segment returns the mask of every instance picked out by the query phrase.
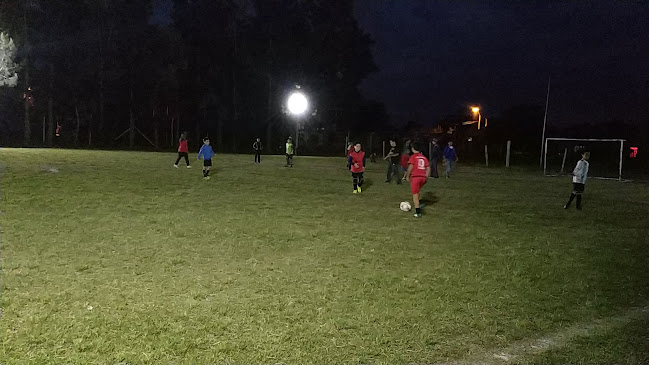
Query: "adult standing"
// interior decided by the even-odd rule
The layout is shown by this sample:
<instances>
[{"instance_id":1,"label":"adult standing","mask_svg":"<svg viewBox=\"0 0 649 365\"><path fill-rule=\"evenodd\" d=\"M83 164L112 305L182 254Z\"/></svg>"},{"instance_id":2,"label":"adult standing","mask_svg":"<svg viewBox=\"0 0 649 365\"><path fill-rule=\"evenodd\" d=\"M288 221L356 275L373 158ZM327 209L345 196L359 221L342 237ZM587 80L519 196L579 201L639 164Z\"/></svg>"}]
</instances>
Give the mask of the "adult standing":
<instances>
[{"instance_id":1,"label":"adult standing","mask_svg":"<svg viewBox=\"0 0 649 365\"><path fill-rule=\"evenodd\" d=\"M450 178L450 174L452 171L454 167L454 163L458 161L458 159L455 147L453 145L453 141L449 141L443 152L444 158L446 165L446 178Z\"/></svg>"},{"instance_id":2,"label":"adult standing","mask_svg":"<svg viewBox=\"0 0 649 365\"><path fill-rule=\"evenodd\" d=\"M431 173L433 178L439 178L438 172L438 168L437 168L439 160L442 158L442 152L441 148L438 143L437 139L433 139L432 141L431 160Z\"/></svg>"},{"instance_id":3,"label":"adult standing","mask_svg":"<svg viewBox=\"0 0 649 365\"><path fill-rule=\"evenodd\" d=\"M253 149L255 152L255 163L261 163L261 151L263 150L263 146L260 140L260 138L257 138L255 142L253 144Z\"/></svg>"},{"instance_id":4,"label":"adult standing","mask_svg":"<svg viewBox=\"0 0 649 365\"><path fill-rule=\"evenodd\" d=\"M398 151L396 143L394 140L390 140L390 149L388 154L383 159L388 161L387 175L385 183L390 183L393 175L397 178L397 183L400 184L401 180L399 176L398 169L399 159L400 155Z\"/></svg>"}]
</instances>

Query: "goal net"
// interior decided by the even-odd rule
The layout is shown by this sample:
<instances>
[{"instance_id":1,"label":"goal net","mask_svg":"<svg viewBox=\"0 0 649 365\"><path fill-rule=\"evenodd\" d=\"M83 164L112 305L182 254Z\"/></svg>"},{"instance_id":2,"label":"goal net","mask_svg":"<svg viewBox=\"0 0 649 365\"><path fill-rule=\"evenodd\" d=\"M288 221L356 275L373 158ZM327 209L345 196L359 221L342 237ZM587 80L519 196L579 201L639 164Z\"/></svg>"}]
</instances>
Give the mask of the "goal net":
<instances>
[{"instance_id":1,"label":"goal net","mask_svg":"<svg viewBox=\"0 0 649 365\"><path fill-rule=\"evenodd\" d=\"M559 138L547 138L545 142L544 165L544 174L547 176L555 176L570 175L581 156L581 151L590 151L590 156L588 177L594 178L622 180L623 156L625 139L581 139Z\"/></svg>"}]
</instances>

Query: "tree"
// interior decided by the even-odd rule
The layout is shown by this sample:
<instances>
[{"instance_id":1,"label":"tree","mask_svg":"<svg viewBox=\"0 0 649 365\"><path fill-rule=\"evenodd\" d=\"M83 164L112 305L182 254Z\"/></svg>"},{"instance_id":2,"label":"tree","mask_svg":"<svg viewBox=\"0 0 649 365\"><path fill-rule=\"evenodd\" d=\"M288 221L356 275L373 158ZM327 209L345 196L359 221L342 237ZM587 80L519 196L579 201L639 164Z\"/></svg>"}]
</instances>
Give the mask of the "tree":
<instances>
[{"instance_id":1,"label":"tree","mask_svg":"<svg viewBox=\"0 0 649 365\"><path fill-rule=\"evenodd\" d=\"M5 32L0 32L0 86L15 87L18 82L18 66L14 61L16 49L13 39Z\"/></svg>"}]
</instances>

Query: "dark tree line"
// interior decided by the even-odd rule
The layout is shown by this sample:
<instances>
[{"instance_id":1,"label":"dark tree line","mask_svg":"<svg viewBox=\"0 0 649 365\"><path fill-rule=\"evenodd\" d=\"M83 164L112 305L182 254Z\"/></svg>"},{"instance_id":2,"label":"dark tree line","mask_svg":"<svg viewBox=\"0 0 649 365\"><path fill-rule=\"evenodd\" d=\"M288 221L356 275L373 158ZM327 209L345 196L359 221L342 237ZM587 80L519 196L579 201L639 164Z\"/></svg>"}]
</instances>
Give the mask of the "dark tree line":
<instances>
[{"instance_id":1,"label":"dark tree line","mask_svg":"<svg viewBox=\"0 0 649 365\"><path fill-rule=\"evenodd\" d=\"M50 0L3 0L0 6L0 29L12 37L16 46L19 81L15 87L0 87L0 141L4 144L40 145L43 137L46 145L120 147L153 146L160 149L170 147L180 131L188 131L196 139L209 134L218 150L231 152L254 136L261 136L268 146L285 139L287 133L295 133L295 122L283 112L282 105L288 93L299 84L313 104L302 138L317 136L318 145L325 145L333 133L379 130L387 124L387 114L382 104L364 98L357 89L363 79L376 70L371 51L372 40L359 27L353 15L353 0L330 1L266 0L174 0L171 24L162 26L151 22L152 1L93 0L78 1Z\"/></svg>"}]
</instances>

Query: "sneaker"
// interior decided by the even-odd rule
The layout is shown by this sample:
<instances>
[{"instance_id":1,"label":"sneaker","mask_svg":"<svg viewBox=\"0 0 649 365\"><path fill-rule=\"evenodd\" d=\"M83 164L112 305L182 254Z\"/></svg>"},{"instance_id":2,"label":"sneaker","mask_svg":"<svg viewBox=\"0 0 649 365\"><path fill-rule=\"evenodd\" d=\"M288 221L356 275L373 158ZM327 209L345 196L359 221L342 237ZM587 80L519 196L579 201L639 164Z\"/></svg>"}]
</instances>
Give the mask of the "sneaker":
<instances>
[{"instance_id":1,"label":"sneaker","mask_svg":"<svg viewBox=\"0 0 649 365\"><path fill-rule=\"evenodd\" d=\"M565 210L567 210L569 208L568 205L564 205L563 208Z\"/></svg>"},{"instance_id":2,"label":"sneaker","mask_svg":"<svg viewBox=\"0 0 649 365\"><path fill-rule=\"evenodd\" d=\"M358 190L353 190L353 194L358 194Z\"/></svg>"},{"instance_id":3,"label":"sneaker","mask_svg":"<svg viewBox=\"0 0 649 365\"><path fill-rule=\"evenodd\" d=\"M209 176L205 176L204 178L205 180L209 180L211 178Z\"/></svg>"},{"instance_id":4,"label":"sneaker","mask_svg":"<svg viewBox=\"0 0 649 365\"><path fill-rule=\"evenodd\" d=\"M178 168L178 165L176 164L173 165L175 166L173 167Z\"/></svg>"},{"instance_id":5,"label":"sneaker","mask_svg":"<svg viewBox=\"0 0 649 365\"><path fill-rule=\"evenodd\" d=\"M420 213L414 213L413 217L417 218L421 218L422 216L422 214Z\"/></svg>"},{"instance_id":6,"label":"sneaker","mask_svg":"<svg viewBox=\"0 0 649 365\"><path fill-rule=\"evenodd\" d=\"M357 187L357 192L360 193L362 192L362 190L360 186Z\"/></svg>"},{"instance_id":7,"label":"sneaker","mask_svg":"<svg viewBox=\"0 0 649 365\"><path fill-rule=\"evenodd\" d=\"M191 165L187 165L187 168L191 168Z\"/></svg>"}]
</instances>

